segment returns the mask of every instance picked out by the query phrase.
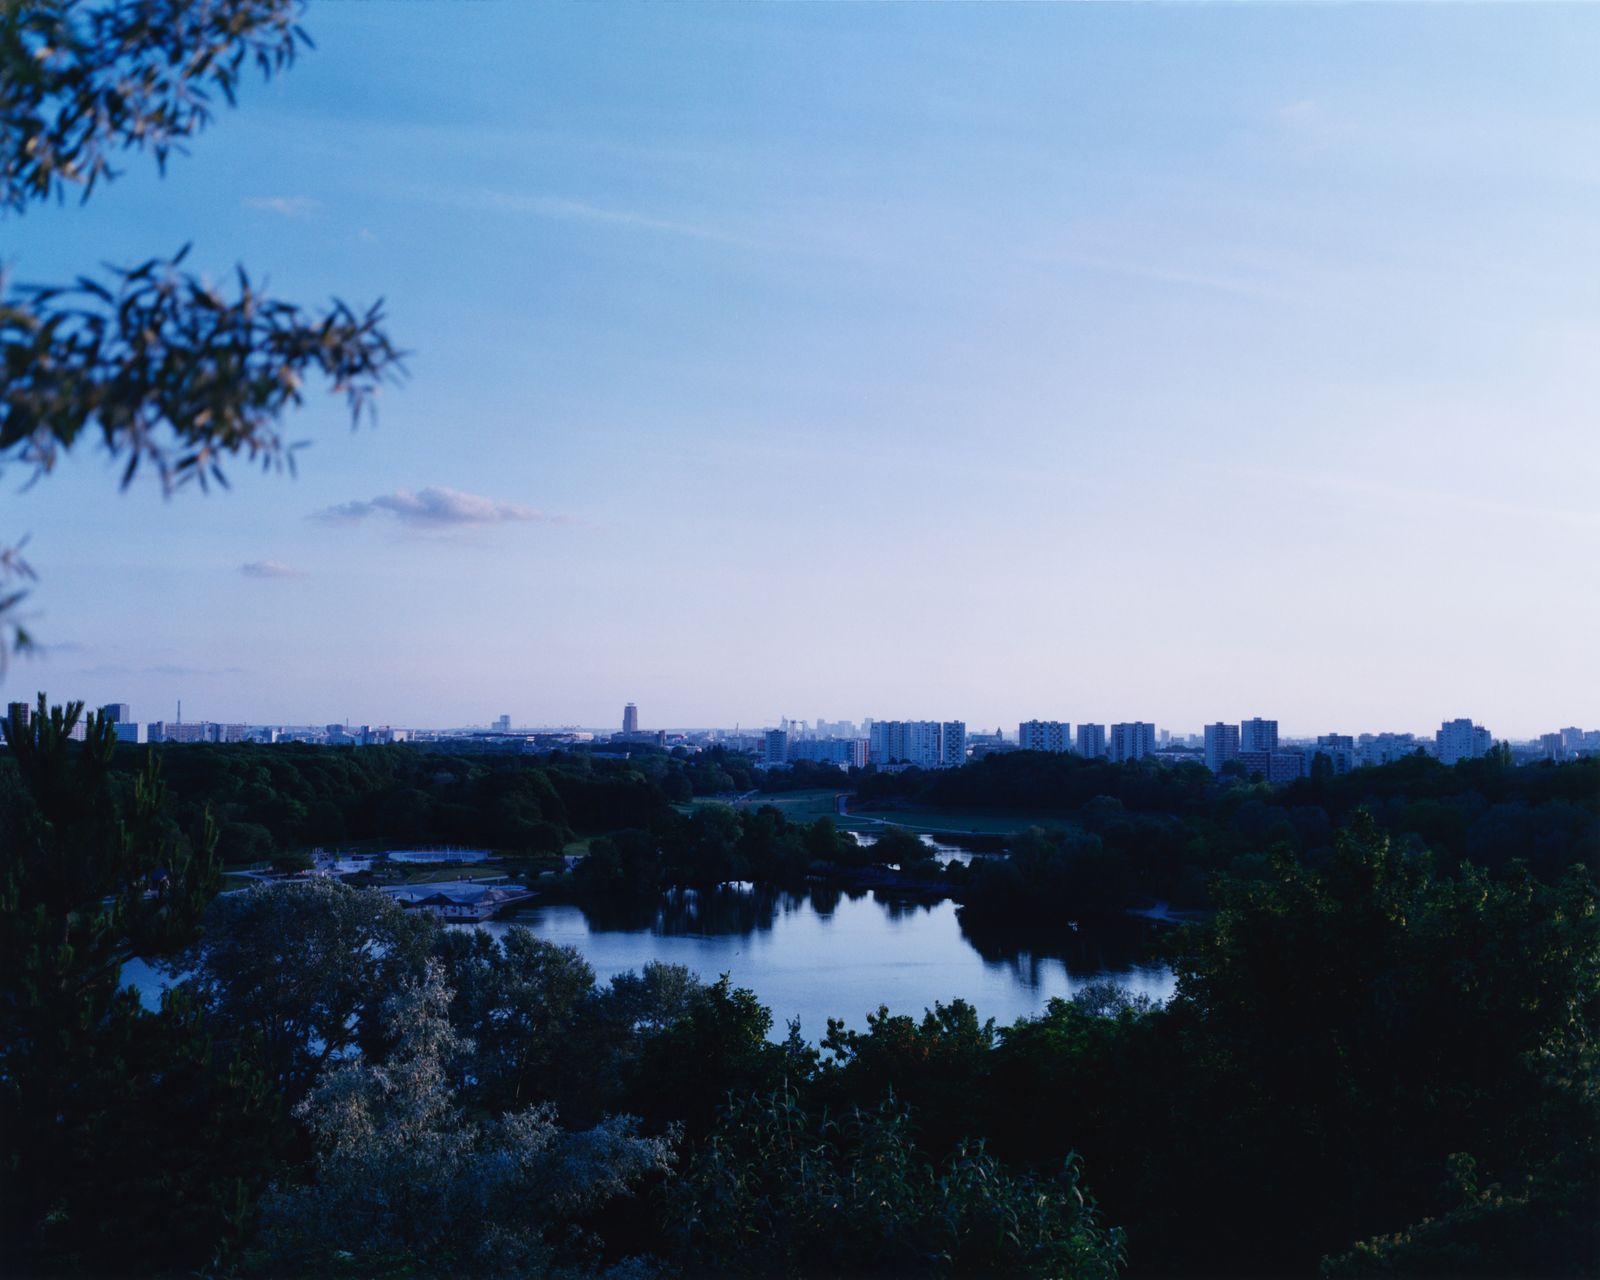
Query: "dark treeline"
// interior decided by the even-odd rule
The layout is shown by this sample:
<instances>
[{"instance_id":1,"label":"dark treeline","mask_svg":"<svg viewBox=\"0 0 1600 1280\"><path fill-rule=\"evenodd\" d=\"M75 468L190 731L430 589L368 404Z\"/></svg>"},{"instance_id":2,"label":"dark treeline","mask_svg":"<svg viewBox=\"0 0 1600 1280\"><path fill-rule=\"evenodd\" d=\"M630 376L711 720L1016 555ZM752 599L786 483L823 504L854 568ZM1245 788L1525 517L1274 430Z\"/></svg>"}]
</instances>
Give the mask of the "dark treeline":
<instances>
[{"instance_id":1,"label":"dark treeline","mask_svg":"<svg viewBox=\"0 0 1600 1280\"><path fill-rule=\"evenodd\" d=\"M657 752L626 761L594 760L584 751L537 757L458 755L405 745L356 749L299 745L228 744L118 749L117 769L133 776L153 752L176 799L175 815L188 826L207 810L219 827L221 857L230 864L265 860L285 850L368 841L472 845L519 853L556 852L575 834L651 825L666 812L671 801L690 798L684 764Z\"/></svg>"},{"instance_id":2,"label":"dark treeline","mask_svg":"<svg viewBox=\"0 0 1600 1280\"><path fill-rule=\"evenodd\" d=\"M579 954L512 928L500 942L331 881L290 882L216 897L215 826L190 821L159 770L182 759L169 751L129 773L99 722L76 744L63 717L36 721L0 782L0 1202L6 1270L24 1274L747 1276L1582 1275L1600 1265L1600 897L1581 836L1562 871L1506 860L1490 870L1357 808L1330 807L1326 840L1269 842L1212 875L1213 915L1172 935L1178 995L1158 1008L1099 987L1004 1028L957 999L918 1018L877 1013L859 1033L831 1023L819 1044L772 1034L771 1016L751 993L661 964L601 984ZM657 827L614 819L611 847L696 876L695 841L728 858L759 829L813 861L832 824L785 825L775 811L708 808ZM1483 808L1594 803L1571 768L1482 781ZM156 1010L119 989L123 962L164 956L181 981ZM375 762L368 782L417 781L409 765ZM1428 796L1403 779L1372 803ZM628 778L629 792L657 795L658 783Z\"/></svg>"},{"instance_id":3,"label":"dark treeline","mask_svg":"<svg viewBox=\"0 0 1600 1280\"><path fill-rule=\"evenodd\" d=\"M1445 867L1468 862L1500 874L1516 863L1546 881L1560 876L1575 859L1600 874L1600 759L1516 769L1494 758L1447 767L1424 757L1278 787L1214 777L1199 765L1121 764L1046 753L1009 753L949 771L862 775L855 801L892 818L894 804L937 806L950 812L950 826L960 827L960 810L1014 810L1052 816L1062 825L1012 840L1010 860L977 865L964 884L969 916L1044 923L1121 909L1154 898L1186 907L1209 906L1211 878L1221 871L1244 877L1266 873L1273 856L1288 852L1319 865L1332 855L1336 833L1359 811L1369 814L1387 836L1414 853L1430 852Z\"/></svg>"},{"instance_id":4,"label":"dark treeline","mask_svg":"<svg viewBox=\"0 0 1600 1280\"><path fill-rule=\"evenodd\" d=\"M645 748L620 761L578 750L543 756L462 756L409 745L366 749L230 745L156 748L185 831L207 812L218 827L218 852L227 865L269 860L291 849L358 842L472 844L515 854L555 853L576 836L600 836L577 889L590 898L648 896L662 885L709 885L735 878L790 885L827 868L887 863L946 886L965 901L973 921L1054 924L1160 899L1187 908L1210 906L1208 885L1219 871L1248 876L1279 850L1325 860L1338 830L1360 809L1402 846L1452 865L1466 861L1497 873L1518 862L1545 880L1559 875L1576 855L1600 873L1600 760L1514 769L1493 758L1448 768L1423 757L1277 788L1211 775L1200 766L1126 764L1041 753L995 755L956 770L891 774L816 766L761 772L746 757L718 748L693 756ZM958 827L961 811L1010 810L1051 819L1050 829L1009 838L1010 858L942 870L904 833L885 828L886 843L866 854L829 824L791 824L771 807L703 805L683 813L690 798L826 785L853 792L852 803L893 819L895 805L936 806ZM132 777L149 751L121 748L116 766Z\"/></svg>"}]
</instances>

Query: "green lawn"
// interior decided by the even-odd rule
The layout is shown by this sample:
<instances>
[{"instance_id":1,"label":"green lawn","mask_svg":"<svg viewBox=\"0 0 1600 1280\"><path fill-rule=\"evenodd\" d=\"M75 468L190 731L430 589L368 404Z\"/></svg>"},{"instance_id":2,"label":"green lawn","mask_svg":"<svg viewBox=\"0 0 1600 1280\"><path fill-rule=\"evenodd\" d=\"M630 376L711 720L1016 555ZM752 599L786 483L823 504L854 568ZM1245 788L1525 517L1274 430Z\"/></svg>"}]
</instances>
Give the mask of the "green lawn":
<instances>
[{"instance_id":1,"label":"green lawn","mask_svg":"<svg viewBox=\"0 0 1600 1280\"><path fill-rule=\"evenodd\" d=\"M855 830L869 831L884 825L898 826L915 832L992 835L1000 836L1017 834L1035 826L1047 829L1063 829L1075 825L1059 815L1046 815L1022 811L988 810L978 811L897 808L852 812L840 825Z\"/></svg>"},{"instance_id":2,"label":"green lawn","mask_svg":"<svg viewBox=\"0 0 1600 1280\"><path fill-rule=\"evenodd\" d=\"M854 811L842 816L837 813L837 790L812 790L768 794L756 793L738 800L733 807L755 809L767 804L776 807L789 821L808 823L825 816L832 817L840 828L868 832L893 824L915 832L1004 836L1016 834L1035 826L1053 830L1074 825L1060 816L1008 810L971 811L906 808ZM681 812L692 812L694 807L709 803L728 803L699 797L687 805L679 806Z\"/></svg>"},{"instance_id":3,"label":"green lawn","mask_svg":"<svg viewBox=\"0 0 1600 1280\"><path fill-rule=\"evenodd\" d=\"M765 794L756 792L735 802L733 807L752 810L767 805L775 807L790 821L808 823L825 816L838 818L836 798L840 790L814 789L794 792ZM728 802L701 796L682 808L686 812L691 812L693 808L704 804Z\"/></svg>"}]
</instances>

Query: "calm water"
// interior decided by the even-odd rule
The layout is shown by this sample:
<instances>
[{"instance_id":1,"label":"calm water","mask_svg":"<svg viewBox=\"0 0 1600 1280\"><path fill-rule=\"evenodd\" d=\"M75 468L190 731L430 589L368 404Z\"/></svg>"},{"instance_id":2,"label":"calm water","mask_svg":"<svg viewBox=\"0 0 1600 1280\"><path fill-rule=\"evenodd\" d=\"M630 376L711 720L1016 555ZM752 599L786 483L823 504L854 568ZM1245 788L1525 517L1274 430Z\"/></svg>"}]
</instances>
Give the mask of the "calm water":
<instances>
[{"instance_id":1,"label":"calm water","mask_svg":"<svg viewBox=\"0 0 1600 1280\"><path fill-rule=\"evenodd\" d=\"M747 886L729 886L711 893L682 890L665 894L657 906L615 913L589 911L571 904L528 908L505 921L478 926L500 935L513 923L582 953L601 981L654 960L685 965L710 983L726 971L736 986L750 987L774 1014L773 1038L782 1038L788 1019L799 1018L806 1038L819 1040L831 1015L858 1030L881 1003L894 1013L918 1016L936 1002L963 998L1001 1025L1041 1012L1051 997L1067 997L1091 981L1108 980L1159 1001L1173 994L1173 974L1147 959L1145 926L1132 923L1114 934L1062 931L1024 946L1017 938L975 938L964 932L952 902L916 904L830 890L796 894ZM158 1002L163 978L140 960L126 966L124 976L151 1004Z\"/></svg>"},{"instance_id":2,"label":"calm water","mask_svg":"<svg viewBox=\"0 0 1600 1280\"><path fill-rule=\"evenodd\" d=\"M727 971L735 985L751 988L774 1013L774 1035L782 1036L787 1020L798 1016L807 1039L820 1038L830 1015L859 1030L881 1003L893 1012L918 1016L935 1002L963 998L1001 1025L1040 1012L1051 997L1067 997L1090 981L1108 979L1153 999L1166 1000L1174 990L1171 971L1143 960L1142 933L1136 925L1114 938L1070 932L1023 949L1013 940L973 940L964 934L953 903L910 904L828 891L799 894L732 886L709 895L682 890L665 896L657 909L609 917L567 904L526 909L508 921L479 926L501 934L511 923L525 926L544 939L578 948L601 981L654 960L685 965L709 982Z\"/></svg>"}]
</instances>

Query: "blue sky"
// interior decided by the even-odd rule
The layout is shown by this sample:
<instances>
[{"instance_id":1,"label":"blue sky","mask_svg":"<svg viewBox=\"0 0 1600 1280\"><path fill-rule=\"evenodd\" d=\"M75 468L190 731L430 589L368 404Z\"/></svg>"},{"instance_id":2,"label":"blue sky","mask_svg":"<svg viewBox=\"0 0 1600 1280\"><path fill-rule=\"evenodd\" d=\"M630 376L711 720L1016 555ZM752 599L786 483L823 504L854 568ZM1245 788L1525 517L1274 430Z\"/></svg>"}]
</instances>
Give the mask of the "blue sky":
<instances>
[{"instance_id":1,"label":"blue sky","mask_svg":"<svg viewBox=\"0 0 1600 1280\"><path fill-rule=\"evenodd\" d=\"M472 4L310 4L315 51L225 115L162 180L138 157L85 207L38 208L0 224L0 257L15 280L49 280L195 243L193 262L221 277L238 262L296 301L385 299L412 376L382 398L378 426L352 433L332 397L313 400L288 429L309 442L295 479L235 470L229 493L118 492L113 465L86 451L30 489L8 469L5 536L29 534L41 654L9 669L7 691L128 701L137 716L285 721L611 723L635 699L646 725L768 724L780 717L1150 720L1179 730L1260 713L1296 732L1426 729L1463 714L1513 736L1599 721L1600 455L1594 371L1600 361L1600 11L1578 6L548 6L489 0Z\"/></svg>"}]
</instances>

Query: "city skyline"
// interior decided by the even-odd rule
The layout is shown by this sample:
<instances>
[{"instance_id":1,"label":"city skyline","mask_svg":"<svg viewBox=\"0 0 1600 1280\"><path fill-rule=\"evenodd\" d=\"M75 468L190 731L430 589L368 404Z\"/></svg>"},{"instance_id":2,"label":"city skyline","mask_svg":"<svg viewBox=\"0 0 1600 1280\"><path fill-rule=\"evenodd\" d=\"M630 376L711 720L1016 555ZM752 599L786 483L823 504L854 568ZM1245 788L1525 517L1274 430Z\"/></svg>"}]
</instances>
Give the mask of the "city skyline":
<instances>
[{"instance_id":1,"label":"city skyline","mask_svg":"<svg viewBox=\"0 0 1600 1280\"><path fill-rule=\"evenodd\" d=\"M821 705L1011 724L1042 715L1203 726L1228 707L1270 708L1297 734L1367 726L1421 732L1462 713L1518 739L1600 716L1591 649L1600 628L1600 440L1591 427L1595 311L1580 263L1594 260L1599 113L1588 59L1600 13L1574 8L1132 7L610 10L483 5L315 8L316 51L269 86L253 80L162 181L141 156L88 204L39 209L12 223L4 263L14 281L50 281L196 244L189 263L221 280L240 262L286 297L384 298L411 377L382 397L378 426L350 433L337 400L312 396L285 435L311 441L292 480L235 468L231 492L163 497L147 477L119 496L115 468L82 448L32 489L13 471L8 523L42 577L25 609L42 651L9 666L3 695L188 707L221 721L445 723L522 704L552 723L611 723L618 688L638 697L646 724L756 724Z\"/></svg>"},{"instance_id":2,"label":"city skyline","mask_svg":"<svg viewBox=\"0 0 1600 1280\"><path fill-rule=\"evenodd\" d=\"M1020 722L1015 733L999 722L994 734L1027 750L1125 757L1150 751L1168 738L1201 752L1210 768L1244 753L1276 751L1281 737L1285 742L1352 745L1355 740L1439 736L1441 743L1449 736L1473 746L1456 748L1463 755L1480 754L1496 741L1547 742L1585 734L1581 727L1544 728L1528 735L1497 734L1471 717L1441 718L1438 730L1356 728L1352 734L1282 730L1278 720L1255 716L1232 722L1211 722L1197 728L1160 722L1103 720L1061 721L1032 719ZM334 726L433 733L481 732L513 735L525 732L575 730L620 738L651 737L660 733L744 733L756 738L778 732L806 739L879 740L882 735L921 726L934 735L928 757L952 763L939 744L941 734L956 729L964 746L971 735L988 736L986 721L903 721L865 715L860 721L778 717L774 722L643 724L636 702L626 702L620 723L518 719L506 712L486 721L464 719L428 724L387 719L370 720L313 718L302 720L274 717L237 721L185 717L178 699L174 720L136 717L130 703L85 704L85 712L98 711L125 727L219 725L225 728ZM36 707L35 699L11 699L7 709L21 710L24 722ZM1117 742L1118 731L1139 735L1137 751Z\"/></svg>"}]
</instances>

